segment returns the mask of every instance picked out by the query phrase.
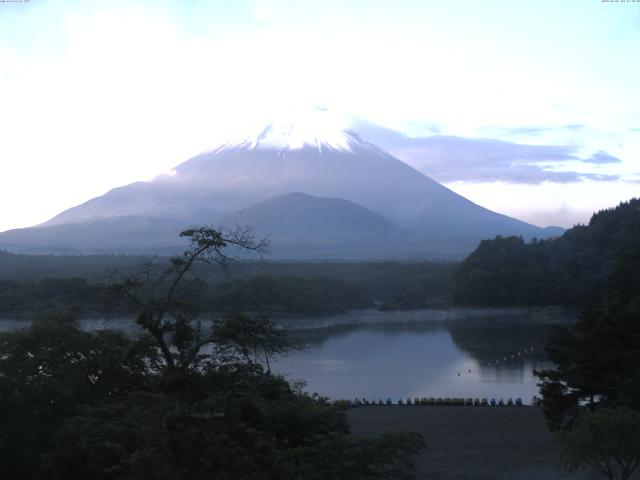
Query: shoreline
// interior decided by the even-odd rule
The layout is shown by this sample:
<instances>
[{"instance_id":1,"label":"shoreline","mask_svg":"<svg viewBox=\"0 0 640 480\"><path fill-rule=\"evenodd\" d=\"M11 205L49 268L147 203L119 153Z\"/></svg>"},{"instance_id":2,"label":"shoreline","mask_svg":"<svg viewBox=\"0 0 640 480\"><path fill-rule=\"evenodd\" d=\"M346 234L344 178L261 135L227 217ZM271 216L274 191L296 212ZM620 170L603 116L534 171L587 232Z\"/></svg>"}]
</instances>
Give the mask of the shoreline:
<instances>
[{"instance_id":1,"label":"shoreline","mask_svg":"<svg viewBox=\"0 0 640 480\"><path fill-rule=\"evenodd\" d=\"M468 320L469 321L482 322L484 318L491 317L491 321L495 323L496 317L506 322L536 325L569 324L575 322L577 315L575 307L546 307L524 306L502 307L446 307L400 310L382 310L374 308L354 309L332 314L274 314L269 316L290 332L326 329L324 328L388 324L443 324ZM118 330L131 331L136 328L133 316L119 315L106 315L93 312L80 318L80 322L91 330L102 328L112 328ZM28 326L33 322L38 313L17 312L13 314L0 315L0 332ZM225 313L209 312L202 315L202 323L207 325Z\"/></svg>"}]
</instances>

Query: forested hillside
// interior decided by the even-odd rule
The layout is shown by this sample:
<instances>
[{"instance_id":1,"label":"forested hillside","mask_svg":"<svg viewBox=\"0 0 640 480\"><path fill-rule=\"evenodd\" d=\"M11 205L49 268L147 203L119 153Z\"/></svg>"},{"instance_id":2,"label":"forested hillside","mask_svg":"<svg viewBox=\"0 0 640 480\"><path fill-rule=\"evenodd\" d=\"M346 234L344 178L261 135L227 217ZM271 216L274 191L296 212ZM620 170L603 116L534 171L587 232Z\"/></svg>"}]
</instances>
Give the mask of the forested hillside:
<instances>
[{"instance_id":1,"label":"forested hillside","mask_svg":"<svg viewBox=\"0 0 640 480\"><path fill-rule=\"evenodd\" d=\"M197 276L207 284L197 301L205 311L213 312L248 311L275 313L336 313L348 309L378 306L391 309L421 308L446 304L450 301L448 287L453 264L424 262L412 263L388 262L307 262L274 263L270 262L237 262L227 273L219 269L200 270ZM42 256L19 255L0 252L0 317L29 317L34 314L50 311L72 310L81 316L100 315L108 311L127 314L106 303L109 272L128 272L144 261L144 257L128 256ZM158 257L153 260L161 268L168 266L168 257Z\"/></svg>"},{"instance_id":2,"label":"forested hillside","mask_svg":"<svg viewBox=\"0 0 640 480\"><path fill-rule=\"evenodd\" d=\"M534 240L527 243L520 237L499 237L481 242L477 249L454 269L452 280L452 294L455 302L459 304L490 305L585 304L599 301L602 297L606 280L616 259L640 243L640 199L632 199L613 208L600 211L593 215L588 225L576 225L560 237L546 240Z\"/></svg>"}]
</instances>

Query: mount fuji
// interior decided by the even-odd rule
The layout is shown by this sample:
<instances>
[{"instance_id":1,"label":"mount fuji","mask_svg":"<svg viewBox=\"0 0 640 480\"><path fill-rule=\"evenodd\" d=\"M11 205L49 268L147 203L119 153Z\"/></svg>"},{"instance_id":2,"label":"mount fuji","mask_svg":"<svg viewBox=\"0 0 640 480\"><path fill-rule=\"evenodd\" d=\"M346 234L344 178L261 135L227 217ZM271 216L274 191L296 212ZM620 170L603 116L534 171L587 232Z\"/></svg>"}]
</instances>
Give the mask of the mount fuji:
<instances>
[{"instance_id":1,"label":"mount fuji","mask_svg":"<svg viewBox=\"0 0 640 480\"><path fill-rule=\"evenodd\" d=\"M316 112L294 122L271 123L248 134L238 136L179 165L169 174L117 188L61 213L41 225L0 233L0 248L14 251L33 252L63 251L83 253L112 252L170 252L183 245L176 235L190 225L203 224L231 227L236 224L252 225L257 236L271 235L271 257L294 259L330 258L361 259L456 258L470 252L479 240L500 234L542 238L557 234L559 229L544 229L486 209L451 191L337 122L326 112Z\"/></svg>"}]
</instances>

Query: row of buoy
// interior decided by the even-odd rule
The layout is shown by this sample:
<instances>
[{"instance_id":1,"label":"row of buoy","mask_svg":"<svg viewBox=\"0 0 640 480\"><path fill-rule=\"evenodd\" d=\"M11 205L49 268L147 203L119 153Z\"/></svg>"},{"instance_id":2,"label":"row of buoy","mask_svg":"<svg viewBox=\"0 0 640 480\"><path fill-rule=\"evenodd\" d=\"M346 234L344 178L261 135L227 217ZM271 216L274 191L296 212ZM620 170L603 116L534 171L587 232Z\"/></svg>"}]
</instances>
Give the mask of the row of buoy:
<instances>
[{"instance_id":1,"label":"row of buoy","mask_svg":"<svg viewBox=\"0 0 640 480\"><path fill-rule=\"evenodd\" d=\"M484 398L457 398L416 397L404 399L400 398L395 402L390 398L385 399L387 401L363 398L348 399L346 401L349 406L384 405L421 405L444 406L523 406L522 398L508 398L506 401L501 398L497 400L494 398L490 399Z\"/></svg>"},{"instance_id":2,"label":"row of buoy","mask_svg":"<svg viewBox=\"0 0 640 480\"><path fill-rule=\"evenodd\" d=\"M498 365L501 363L506 362L513 359L517 359L529 353L534 353L534 347L532 346L520 351L519 351L510 355L505 356L501 359L496 359L498 360L488 362L486 366L491 366Z\"/></svg>"}]
</instances>

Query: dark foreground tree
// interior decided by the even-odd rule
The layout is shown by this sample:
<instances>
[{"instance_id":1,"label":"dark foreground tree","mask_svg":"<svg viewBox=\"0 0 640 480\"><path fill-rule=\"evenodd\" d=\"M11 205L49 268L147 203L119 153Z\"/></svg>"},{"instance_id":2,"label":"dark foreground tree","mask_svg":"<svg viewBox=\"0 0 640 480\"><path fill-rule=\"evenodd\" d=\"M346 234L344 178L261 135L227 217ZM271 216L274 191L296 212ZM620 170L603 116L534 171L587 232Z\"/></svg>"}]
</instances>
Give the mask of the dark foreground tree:
<instances>
[{"instance_id":1,"label":"dark foreground tree","mask_svg":"<svg viewBox=\"0 0 640 480\"><path fill-rule=\"evenodd\" d=\"M257 240L248 229L237 229L233 231L225 232L207 226L184 231L179 235L190 240L190 247L180 255L171 257L169 268L164 268L157 265L154 258L145 262L129 274L114 273L111 277L111 290L115 295L127 300L136 312L136 323L153 338L164 361L167 373L185 372L198 364L200 350L214 340L203 332L198 305L198 293L203 290L204 282L198 277L198 268L203 264L216 264L226 270L235 259L224 251L230 247L246 251L263 252L267 244L266 240Z\"/></svg>"},{"instance_id":2,"label":"dark foreground tree","mask_svg":"<svg viewBox=\"0 0 640 480\"><path fill-rule=\"evenodd\" d=\"M628 480L640 464L640 412L625 408L609 409L604 408L595 412L585 411L578 417L571 430L556 432L556 439L561 448L562 461L565 466L572 470L584 467L588 467L600 473L611 480Z\"/></svg>"},{"instance_id":3,"label":"dark foreground tree","mask_svg":"<svg viewBox=\"0 0 640 480\"><path fill-rule=\"evenodd\" d=\"M0 334L0 470L2 477L19 480L36 478L43 458L53 446L56 433L66 420L76 415L80 406L116 402L136 392L148 390L155 381L154 348L143 342L135 342L116 332L106 331L91 333L80 330L75 317L55 315L44 320L37 321L28 329Z\"/></svg>"},{"instance_id":4,"label":"dark foreground tree","mask_svg":"<svg viewBox=\"0 0 640 480\"><path fill-rule=\"evenodd\" d=\"M573 328L558 328L547 347L550 356L556 368L536 373L541 380L542 405L550 427L554 430L563 452L563 463L572 468L589 466L611 479L629 479L640 463L640 331L640 245L636 245L619 256L609 280L605 299L602 303L584 309Z\"/></svg>"},{"instance_id":5,"label":"dark foreground tree","mask_svg":"<svg viewBox=\"0 0 640 480\"><path fill-rule=\"evenodd\" d=\"M592 410L602 407L626 406L640 411L640 324L640 246L621 254L609 279L605 301L598 305L585 308L574 327L568 328L558 328L548 344L547 351L556 365L554 369L538 372L543 400L543 407L552 428L568 427L584 407Z\"/></svg>"},{"instance_id":6,"label":"dark foreground tree","mask_svg":"<svg viewBox=\"0 0 640 480\"><path fill-rule=\"evenodd\" d=\"M400 480L409 480L415 478L415 473L413 469L413 457L425 447L424 439L418 434L414 433L386 433L377 438L362 440L356 440L347 436L320 443L308 450L307 463L302 467L301 478L308 480L323 480L327 479L344 480L362 479L379 480L395 479Z\"/></svg>"},{"instance_id":7,"label":"dark foreground tree","mask_svg":"<svg viewBox=\"0 0 640 480\"><path fill-rule=\"evenodd\" d=\"M58 318L36 323L25 331L0 334L0 472L14 480L30 479L65 480L96 479L151 480L270 479L297 480L326 478L347 479L404 479L413 477L412 456L424 446L422 439L415 434L398 434L374 440L359 440L349 436L342 405L303 392L301 388L269 372L270 357L288 351L281 330L269 320L240 314L230 315L208 328L200 321L197 292L199 284L197 265L215 262L225 266L231 260L223 250L230 245L257 250L262 246L246 236L227 237L215 229L203 228L182 233L191 240L191 248L164 269L149 262L135 272L112 283L115 297L135 304L142 335L134 340L109 331L88 333L81 331L77 323Z\"/></svg>"}]
</instances>

